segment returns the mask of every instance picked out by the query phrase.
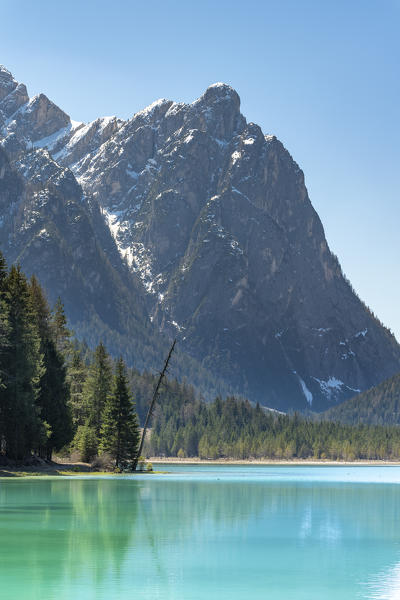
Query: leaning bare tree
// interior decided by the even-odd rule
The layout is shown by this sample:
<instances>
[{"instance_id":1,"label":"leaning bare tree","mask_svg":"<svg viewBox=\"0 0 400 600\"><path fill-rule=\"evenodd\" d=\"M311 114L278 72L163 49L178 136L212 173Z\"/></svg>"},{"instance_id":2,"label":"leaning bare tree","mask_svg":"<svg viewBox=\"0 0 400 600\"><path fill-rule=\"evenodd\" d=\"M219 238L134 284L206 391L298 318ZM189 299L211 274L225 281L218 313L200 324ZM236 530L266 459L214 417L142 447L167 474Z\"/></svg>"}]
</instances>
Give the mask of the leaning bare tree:
<instances>
[{"instance_id":1,"label":"leaning bare tree","mask_svg":"<svg viewBox=\"0 0 400 600\"><path fill-rule=\"evenodd\" d=\"M145 438L146 433L150 419L153 413L154 408L160 389L163 379L167 371L168 365L175 347L176 339L173 342L166 359L155 388L149 408L147 414L142 433L141 439L136 456L133 463L132 468L133 471L136 471L137 466L139 458L141 455Z\"/></svg>"}]
</instances>

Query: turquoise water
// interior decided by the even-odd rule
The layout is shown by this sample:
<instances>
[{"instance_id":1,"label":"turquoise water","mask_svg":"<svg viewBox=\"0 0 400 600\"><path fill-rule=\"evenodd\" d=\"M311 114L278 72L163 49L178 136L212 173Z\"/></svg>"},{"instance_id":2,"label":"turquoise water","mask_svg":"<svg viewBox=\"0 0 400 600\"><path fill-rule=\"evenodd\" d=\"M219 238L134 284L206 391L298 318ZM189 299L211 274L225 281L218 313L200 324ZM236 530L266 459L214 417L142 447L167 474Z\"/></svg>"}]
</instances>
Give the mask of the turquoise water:
<instances>
[{"instance_id":1,"label":"turquoise water","mask_svg":"<svg viewBox=\"0 0 400 600\"><path fill-rule=\"evenodd\" d=\"M41 478L0 480L0 598L8 600L124 600L128 599L219 600L297 600L400 599L400 467L190 466L168 466L169 474L97 478Z\"/></svg>"}]
</instances>

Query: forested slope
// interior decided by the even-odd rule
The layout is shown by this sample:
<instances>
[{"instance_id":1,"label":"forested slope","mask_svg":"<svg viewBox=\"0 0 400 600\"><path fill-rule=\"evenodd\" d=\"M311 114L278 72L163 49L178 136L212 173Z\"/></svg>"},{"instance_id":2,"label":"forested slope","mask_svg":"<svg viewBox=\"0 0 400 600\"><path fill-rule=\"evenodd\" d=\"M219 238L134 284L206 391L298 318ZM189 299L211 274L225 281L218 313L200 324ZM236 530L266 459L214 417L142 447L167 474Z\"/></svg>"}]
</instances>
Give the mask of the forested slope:
<instances>
[{"instance_id":1,"label":"forested slope","mask_svg":"<svg viewBox=\"0 0 400 600\"><path fill-rule=\"evenodd\" d=\"M349 424L357 424L361 423L365 424L386 425L400 425L400 373L399 373L368 390L323 413L323 417L327 419Z\"/></svg>"}]
</instances>

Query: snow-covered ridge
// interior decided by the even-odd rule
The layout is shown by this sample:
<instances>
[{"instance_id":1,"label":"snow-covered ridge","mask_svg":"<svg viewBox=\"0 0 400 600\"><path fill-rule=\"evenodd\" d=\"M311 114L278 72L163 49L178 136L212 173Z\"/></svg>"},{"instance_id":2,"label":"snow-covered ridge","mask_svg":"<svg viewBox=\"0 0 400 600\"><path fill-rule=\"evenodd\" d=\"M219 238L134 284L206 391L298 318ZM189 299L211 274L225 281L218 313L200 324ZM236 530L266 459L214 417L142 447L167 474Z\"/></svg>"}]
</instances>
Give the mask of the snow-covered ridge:
<instances>
[{"instance_id":1,"label":"snow-covered ridge","mask_svg":"<svg viewBox=\"0 0 400 600\"><path fill-rule=\"evenodd\" d=\"M33 148L45 148L50 151L52 151L58 142L70 134L74 137L76 131L81 129L84 126L83 123L71 120L70 124L65 127L60 129L49 136L43 138L36 141L32 144Z\"/></svg>"},{"instance_id":2,"label":"snow-covered ridge","mask_svg":"<svg viewBox=\"0 0 400 600\"><path fill-rule=\"evenodd\" d=\"M162 98L155 101L140 111L134 114L133 118L143 117L144 118L150 118L158 109L162 108L169 109L174 103L173 101L163 98Z\"/></svg>"},{"instance_id":3,"label":"snow-covered ridge","mask_svg":"<svg viewBox=\"0 0 400 600\"><path fill-rule=\"evenodd\" d=\"M38 94L29 98L24 85L17 82L8 70L0 66L0 127L2 112L4 116L2 124L3 128L0 134L0 138L3 137L2 145L7 148L7 139L16 136L19 141L27 150L38 149L46 149L53 153L53 158L64 165L70 166L69 159L70 155L74 160L80 159L85 150L81 145L90 143L96 137L96 150L118 127L123 122L115 117L101 117L92 122L87 124L72 119L43 94ZM77 157L77 147L83 151Z\"/></svg>"}]
</instances>

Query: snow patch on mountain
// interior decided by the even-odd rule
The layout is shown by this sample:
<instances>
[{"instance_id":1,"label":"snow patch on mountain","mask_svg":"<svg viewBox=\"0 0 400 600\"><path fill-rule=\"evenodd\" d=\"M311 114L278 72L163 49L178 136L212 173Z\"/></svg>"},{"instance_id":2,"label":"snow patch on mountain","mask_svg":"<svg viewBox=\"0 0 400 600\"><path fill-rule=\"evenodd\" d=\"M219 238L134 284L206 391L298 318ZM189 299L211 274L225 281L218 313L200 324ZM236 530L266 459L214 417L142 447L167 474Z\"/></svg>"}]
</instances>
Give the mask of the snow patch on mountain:
<instances>
[{"instance_id":1,"label":"snow patch on mountain","mask_svg":"<svg viewBox=\"0 0 400 600\"><path fill-rule=\"evenodd\" d=\"M163 282L163 277L161 273L155 276L153 275L152 268L153 260L150 251L145 247L143 243L137 242L132 244L131 250L132 262L131 264L132 270L138 274L147 292L152 295L157 293L159 287Z\"/></svg>"},{"instance_id":2,"label":"snow patch on mountain","mask_svg":"<svg viewBox=\"0 0 400 600\"><path fill-rule=\"evenodd\" d=\"M334 376L330 376L327 380L323 380L316 377L312 377L319 385L322 391L326 397L330 400L334 398L338 393L339 395L343 388L345 388L356 393L360 393L360 389L351 387L345 384L345 383Z\"/></svg>"},{"instance_id":3,"label":"snow patch on mountain","mask_svg":"<svg viewBox=\"0 0 400 600\"><path fill-rule=\"evenodd\" d=\"M104 217L112 235L118 246L119 221L119 218L121 213L114 213L110 212L105 209L103 209L103 213Z\"/></svg>"},{"instance_id":4,"label":"snow patch on mountain","mask_svg":"<svg viewBox=\"0 0 400 600\"><path fill-rule=\"evenodd\" d=\"M311 392L304 381L296 371L293 371L293 375L294 373L298 379L299 382L303 393L306 400L310 406L312 406L313 398L313 396Z\"/></svg>"},{"instance_id":5,"label":"snow patch on mountain","mask_svg":"<svg viewBox=\"0 0 400 600\"><path fill-rule=\"evenodd\" d=\"M241 152L237 151L234 151L231 156L232 164L233 165L235 165L240 159L242 155L241 156Z\"/></svg>"},{"instance_id":6,"label":"snow patch on mountain","mask_svg":"<svg viewBox=\"0 0 400 600\"><path fill-rule=\"evenodd\" d=\"M365 337L368 331L368 328L365 328L365 329L356 333L354 337L357 338L362 337L360 336Z\"/></svg>"},{"instance_id":7,"label":"snow patch on mountain","mask_svg":"<svg viewBox=\"0 0 400 600\"><path fill-rule=\"evenodd\" d=\"M82 128L83 122L71 121L71 123L65 127L60 129L52 134L44 138L40 139L32 143L33 148L45 148L50 151L52 151L58 142L64 138L69 134L73 134L73 132Z\"/></svg>"}]
</instances>

